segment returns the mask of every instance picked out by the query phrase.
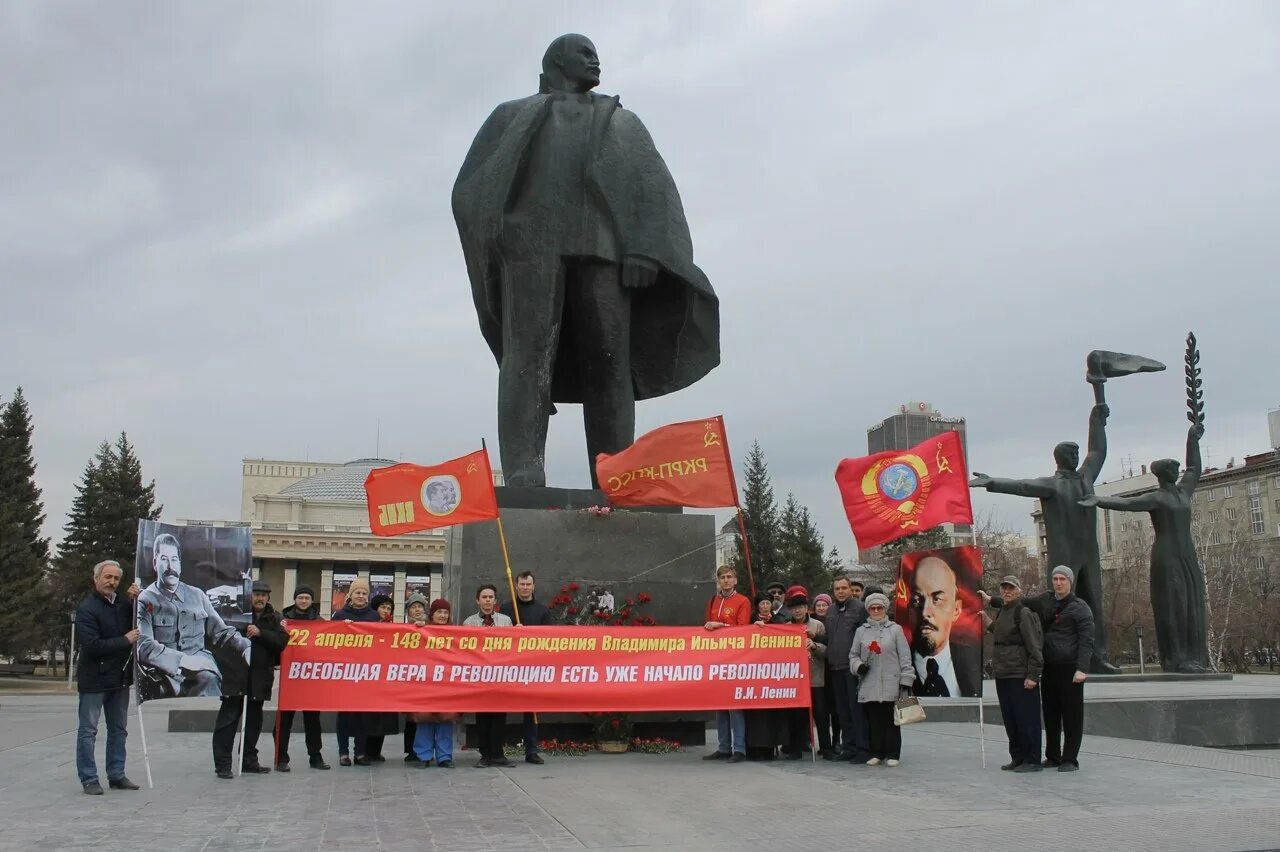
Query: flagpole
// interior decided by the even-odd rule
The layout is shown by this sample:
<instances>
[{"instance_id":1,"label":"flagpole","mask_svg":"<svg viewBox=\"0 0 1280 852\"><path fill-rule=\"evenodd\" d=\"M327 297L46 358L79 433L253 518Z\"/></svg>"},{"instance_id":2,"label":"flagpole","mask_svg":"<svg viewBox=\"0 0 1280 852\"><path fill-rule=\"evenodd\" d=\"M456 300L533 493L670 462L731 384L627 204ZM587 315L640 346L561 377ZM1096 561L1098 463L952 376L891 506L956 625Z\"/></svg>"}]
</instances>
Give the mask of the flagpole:
<instances>
[{"instance_id":1,"label":"flagpole","mask_svg":"<svg viewBox=\"0 0 1280 852\"><path fill-rule=\"evenodd\" d=\"M734 495L739 528L743 547L744 560L748 573L751 596L753 603L756 595L756 588L747 532L734 472L732 458L728 447L727 434L723 416L719 415L715 419L720 424L721 442L724 452L727 470Z\"/></svg>"},{"instance_id":2,"label":"flagpole","mask_svg":"<svg viewBox=\"0 0 1280 852\"><path fill-rule=\"evenodd\" d=\"M503 526L499 507L498 515L495 519L509 588L516 625L522 625L519 610L519 605ZM488 457L486 440L482 437L482 449L485 454L486 464L488 468L488 475L492 485L492 468Z\"/></svg>"},{"instance_id":3,"label":"flagpole","mask_svg":"<svg viewBox=\"0 0 1280 852\"><path fill-rule=\"evenodd\" d=\"M747 532L744 519L744 514L740 504L736 506L739 529L743 546L744 560L748 573L751 596L754 601L756 595L756 589Z\"/></svg>"},{"instance_id":4,"label":"flagpole","mask_svg":"<svg viewBox=\"0 0 1280 852\"><path fill-rule=\"evenodd\" d=\"M135 696L140 736L141 740L148 787L148 789L154 789L154 786L146 736L143 722L142 705L140 698L137 694L135 686Z\"/></svg>"}]
</instances>

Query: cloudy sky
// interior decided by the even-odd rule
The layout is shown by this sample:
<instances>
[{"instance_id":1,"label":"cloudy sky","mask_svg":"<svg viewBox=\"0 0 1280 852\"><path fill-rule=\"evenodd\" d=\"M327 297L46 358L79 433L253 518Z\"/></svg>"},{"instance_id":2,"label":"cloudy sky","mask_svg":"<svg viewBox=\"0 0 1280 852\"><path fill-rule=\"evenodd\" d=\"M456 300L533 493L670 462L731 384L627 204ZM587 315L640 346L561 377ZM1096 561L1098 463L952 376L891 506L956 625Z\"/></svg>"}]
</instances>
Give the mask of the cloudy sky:
<instances>
[{"instance_id":1,"label":"cloudy sky","mask_svg":"<svg viewBox=\"0 0 1280 852\"><path fill-rule=\"evenodd\" d=\"M1266 448L1265 412L1280 402L1275 364L1280 253L1280 6L1270 3L900 3L894 2L330 3L307 2L134 3L6 2L0 12L0 395L24 385L36 419L36 449L51 534L59 534L77 477L99 441L127 429L171 518L235 518L243 456L340 461L373 454L380 421L382 455L430 463L496 440L496 367L478 332L448 197L472 135L496 103L533 93L546 43L566 30L589 34L603 57L603 93L616 93L650 128L680 187L701 265L721 296L723 365L694 387L639 407L639 429L723 412L736 456L760 440L781 496L791 490L811 508L830 545L854 549L831 476L840 457L866 453L865 428L913 399L968 418L972 467L999 475L1047 474L1056 440L1082 440L1092 393L1081 377L1090 348L1120 349L1159 358L1175 369L1109 384L1113 415L1106 480L1120 476L1122 463L1180 454L1185 433L1180 367L1184 334L1193 327L1203 345L1210 463ZM567 405L552 422L550 484L586 485L580 410ZM977 507L1028 531L1027 500L981 496Z\"/></svg>"}]
</instances>

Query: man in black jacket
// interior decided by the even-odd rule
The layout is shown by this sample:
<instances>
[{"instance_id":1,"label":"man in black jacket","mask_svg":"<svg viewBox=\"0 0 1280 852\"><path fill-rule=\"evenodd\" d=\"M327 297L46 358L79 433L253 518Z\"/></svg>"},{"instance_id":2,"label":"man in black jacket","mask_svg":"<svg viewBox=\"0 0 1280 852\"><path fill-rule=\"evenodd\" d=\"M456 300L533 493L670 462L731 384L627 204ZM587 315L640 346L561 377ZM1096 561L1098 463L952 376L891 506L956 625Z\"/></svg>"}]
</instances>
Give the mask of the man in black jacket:
<instances>
[{"instance_id":1,"label":"man in black jacket","mask_svg":"<svg viewBox=\"0 0 1280 852\"><path fill-rule=\"evenodd\" d=\"M127 725L130 689L133 679L132 653L139 634L133 624L132 601L140 593L137 584L131 585L124 596L116 593L124 575L118 562L106 559L93 567L94 590L81 601L75 616L75 633L80 645L77 673L79 696L79 719L76 754L77 771L84 793L103 796L95 761L96 734L100 717L105 710L107 730L106 757L109 786L114 789L136 790L140 788L125 776Z\"/></svg>"},{"instance_id":2,"label":"man in black jacket","mask_svg":"<svg viewBox=\"0 0 1280 852\"><path fill-rule=\"evenodd\" d=\"M302 711L305 736L305 742L311 769L327 770L331 767L324 761L321 752L322 744L320 712L313 710ZM313 589L305 584L296 587L293 605L284 608L281 614L285 623L296 620L307 621L318 620L320 616ZM275 769L280 772L290 772L289 742L292 725L297 711L287 710L281 712L276 749Z\"/></svg>"},{"instance_id":3,"label":"man in black jacket","mask_svg":"<svg viewBox=\"0 0 1280 852\"><path fill-rule=\"evenodd\" d=\"M844 759L854 764L865 764L869 756L868 726L863 709L858 701L858 680L856 672L850 672L850 651L857 628L867 621L867 612L862 602L855 594L852 579L841 575L833 583L834 602L828 610L825 624L827 636L827 657L831 674L836 709L840 723L842 738L841 750L836 759Z\"/></svg>"},{"instance_id":4,"label":"man in black jacket","mask_svg":"<svg viewBox=\"0 0 1280 852\"><path fill-rule=\"evenodd\" d=\"M1057 767L1060 772L1076 771L1083 732L1084 703L1083 688L1093 653L1094 615L1086 602L1073 593L1074 575L1071 568L1060 564L1053 569L1051 576L1052 590L1028 601L1027 605L1034 609L1042 622L1044 639L1044 668L1041 686L1041 695L1045 727L1045 767Z\"/></svg>"},{"instance_id":5,"label":"man in black jacket","mask_svg":"<svg viewBox=\"0 0 1280 852\"><path fill-rule=\"evenodd\" d=\"M510 618L514 624L526 626L540 626L553 624L553 619L550 609L534 599L535 579L533 572L525 571L516 576L516 585L518 608L511 602L504 603L499 611ZM538 752L538 734L535 714L525 713L523 717L523 739L527 763L540 765L545 762Z\"/></svg>"},{"instance_id":6,"label":"man in black jacket","mask_svg":"<svg viewBox=\"0 0 1280 852\"><path fill-rule=\"evenodd\" d=\"M271 587L264 581L254 581L252 588L253 621L245 628L245 635L251 643L250 662L247 670L240 667L222 674L222 701L216 721L212 740L215 771L219 778L232 779L232 751L236 731L242 712L247 712L243 745L242 771L250 773L268 773L271 768L260 766L256 745L261 731L264 702L270 698L274 677L274 669L288 641L277 614L269 604ZM244 709L246 696L248 700L248 710Z\"/></svg>"}]
</instances>

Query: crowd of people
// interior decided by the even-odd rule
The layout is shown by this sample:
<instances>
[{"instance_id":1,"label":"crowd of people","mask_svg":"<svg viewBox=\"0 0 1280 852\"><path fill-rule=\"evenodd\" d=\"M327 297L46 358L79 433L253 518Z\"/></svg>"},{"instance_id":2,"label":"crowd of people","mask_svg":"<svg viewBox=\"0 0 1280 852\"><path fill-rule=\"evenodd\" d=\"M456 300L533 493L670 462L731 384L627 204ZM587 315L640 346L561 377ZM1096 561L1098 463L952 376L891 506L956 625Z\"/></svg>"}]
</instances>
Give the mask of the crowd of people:
<instances>
[{"instance_id":1,"label":"crowd of people","mask_svg":"<svg viewBox=\"0 0 1280 852\"><path fill-rule=\"evenodd\" d=\"M803 586L772 583L752 601L738 591L738 576L730 565L717 571L717 592L707 604L705 630L739 625L793 623L805 625L810 656L811 703L818 752L824 759L871 766L899 767L902 757L901 727L895 722L895 705L912 694L937 694L927 686L936 669L923 676L902 627L893 620L889 599L882 589L849 576L837 576L830 592L812 596ZM997 599L981 591L983 623L993 642L993 676L1009 743L1010 762L1000 767L1006 771L1033 772L1049 767L1066 772L1078 770L1084 718L1083 688L1093 650L1093 616L1087 604L1073 593L1074 575L1069 567L1059 565L1051 574L1052 590L1024 601L1021 581L1015 575L1001 578ZM799 759L810 744L809 710L745 710L717 711L718 747L702 759L737 763L752 759ZM920 624L929 624L929 601L918 603ZM1045 750L1041 759L1041 714L1044 718Z\"/></svg>"},{"instance_id":2,"label":"crowd of people","mask_svg":"<svg viewBox=\"0 0 1280 852\"><path fill-rule=\"evenodd\" d=\"M775 709L717 711L717 749L702 758L736 763L751 759L800 759L812 745L811 720L816 730L816 750L824 759L895 768L902 760L902 736L894 714L896 704L922 686L903 628L894 622L887 594L850 576L836 577L831 590L813 596L801 585L770 584L754 601L739 592L736 570L724 565L717 572L717 592L708 603L704 628L791 623L805 626L812 708ZM1077 769L1083 726L1083 685L1092 651L1093 617L1086 603L1072 593L1073 573L1061 565L1052 572L1052 590L1025 600L1017 577L1003 577L998 599L981 592L984 624L994 640L993 671L1012 760L1001 769L1030 773L1049 765L1065 772ZM124 771L133 654L139 638L132 609L140 591L135 584L121 594L122 569L109 559L93 568L93 589L77 610L79 710L76 768L85 793L103 795L93 752L100 718L106 714L108 787L137 790ZM288 641L287 622L321 619L313 588L298 585L292 604L276 612L267 582L252 584L252 618L244 628L249 664L241 674L225 675L211 744L216 777L232 779L235 734L243 714L242 772L267 773L258 753L265 704L271 697L275 668ZM383 761L384 738L402 733L405 764L452 769L457 714L415 713L402 713L339 712L336 733L340 766L367 766ZM476 591L476 611L460 623L490 629L553 624L552 611L536 600L534 574L524 571L516 578L516 599L499 606L497 587L486 583ZM274 741L274 769L290 772L289 739L296 716L301 712L309 767L326 771L319 711L281 711ZM371 595L368 580L357 578L332 620L385 623L394 620L394 602L386 595ZM506 713L476 713L477 767L511 766L505 751ZM422 626L455 624L450 602L414 594L405 601L406 622ZM524 761L542 765L535 715L523 714ZM1041 712L1047 739L1041 760Z\"/></svg>"}]
</instances>

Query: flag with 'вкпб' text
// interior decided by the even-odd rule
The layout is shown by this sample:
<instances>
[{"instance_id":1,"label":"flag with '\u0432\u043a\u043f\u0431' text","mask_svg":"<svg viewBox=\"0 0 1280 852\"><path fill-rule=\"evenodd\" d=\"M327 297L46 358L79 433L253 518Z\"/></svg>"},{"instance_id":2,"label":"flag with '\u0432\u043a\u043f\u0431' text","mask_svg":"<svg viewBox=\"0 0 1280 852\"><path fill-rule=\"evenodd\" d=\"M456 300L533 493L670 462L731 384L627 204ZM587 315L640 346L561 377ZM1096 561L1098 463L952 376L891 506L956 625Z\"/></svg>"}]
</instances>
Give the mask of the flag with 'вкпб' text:
<instances>
[{"instance_id":1,"label":"flag with '\u0432\u043a\u043f\u0431' text","mask_svg":"<svg viewBox=\"0 0 1280 852\"><path fill-rule=\"evenodd\" d=\"M959 433L952 431L929 439L905 451L889 451L859 458L841 460L837 468L835 477L846 513L860 548L874 547L945 523L973 523L973 517L968 484L968 476Z\"/></svg>"},{"instance_id":2,"label":"flag with '\u0432\u043a\u043f\u0431' text","mask_svg":"<svg viewBox=\"0 0 1280 852\"><path fill-rule=\"evenodd\" d=\"M647 432L630 447L616 454L598 454L596 460L597 480L612 504L627 506L651 506L668 505L709 508L738 505L736 489L722 416L673 424Z\"/></svg>"},{"instance_id":3,"label":"flag with '\u0432\u043a\u043f\u0431' text","mask_svg":"<svg viewBox=\"0 0 1280 852\"><path fill-rule=\"evenodd\" d=\"M405 463L372 470L365 481L365 485L371 530L375 535L391 536L445 526L498 518L497 500L487 451L483 449L462 457L430 467Z\"/></svg>"}]
</instances>

